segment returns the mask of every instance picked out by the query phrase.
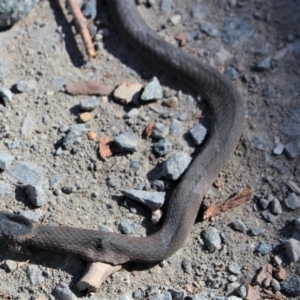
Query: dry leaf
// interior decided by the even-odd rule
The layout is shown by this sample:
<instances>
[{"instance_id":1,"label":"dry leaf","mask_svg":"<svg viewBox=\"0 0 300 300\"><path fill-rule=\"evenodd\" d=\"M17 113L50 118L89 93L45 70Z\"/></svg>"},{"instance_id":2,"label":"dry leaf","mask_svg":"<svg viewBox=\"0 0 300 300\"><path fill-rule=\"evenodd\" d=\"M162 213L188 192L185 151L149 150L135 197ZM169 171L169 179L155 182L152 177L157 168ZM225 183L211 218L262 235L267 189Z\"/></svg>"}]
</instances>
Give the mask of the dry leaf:
<instances>
[{"instance_id":1,"label":"dry leaf","mask_svg":"<svg viewBox=\"0 0 300 300\"><path fill-rule=\"evenodd\" d=\"M112 142L111 138L110 138L106 136L106 137L101 138L99 141L99 154L102 159L104 159L108 157L112 156L113 152L112 154L111 146Z\"/></svg>"},{"instance_id":2,"label":"dry leaf","mask_svg":"<svg viewBox=\"0 0 300 300\"><path fill-rule=\"evenodd\" d=\"M203 217L205 219L216 216L222 213L223 212L233 208L241 205L245 202L251 199L251 198L253 194L253 190L248 188L242 188L237 194L232 197L231 197L224 202L222 201L217 202L213 204L205 210Z\"/></svg>"}]
</instances>

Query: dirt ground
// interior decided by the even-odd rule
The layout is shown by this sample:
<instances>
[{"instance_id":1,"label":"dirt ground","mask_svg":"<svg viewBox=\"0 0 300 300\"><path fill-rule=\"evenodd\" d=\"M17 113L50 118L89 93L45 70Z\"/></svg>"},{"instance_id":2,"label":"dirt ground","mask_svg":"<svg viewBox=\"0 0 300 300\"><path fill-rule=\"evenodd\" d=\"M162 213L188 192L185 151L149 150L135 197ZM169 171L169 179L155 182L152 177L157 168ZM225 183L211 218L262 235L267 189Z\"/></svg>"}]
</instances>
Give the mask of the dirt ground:
<instances>
[{"instance_id":1,"label":"dirt ground","mask_svg":"<svg viewBox=\"0 0 300 300\"><path fill-rule=\"evenodd\" d=\"M40 1L30 15L9 29L0 32L0 64L9 71L0 86L11 89L21 78L33 87L25 93L15 93L11 106L0 105L0 151L8 151L19 161L27 161L44 168L48 177L67 172L66 178L55 188L50 188L46 204L40 207L42 224L55 223L84 228L97 229L104 224L119 233L119 223L126 218L137 225L136 236L152 233L160 226L151 224L151 211L123 197L119 190L126 188L142 188L152 191L147 175L169 156L181 150L191 155L195 149L186 134L198 121L192 118L197 109L202 109L205 115L209 114L205 106L190 89L143 61L111 27L103 40L104 48L99 50L97 58L87 62L83 44L65 7L65 1ZM290 179L300 186L300 157L292 159L285 154L273 155L273 150L280 142L285 145L297 139L282 131L294 111L299 108L300 78L300 18L300 0L240 0L236 1L214 0L174 0L171 9L165 13L160 9L159 0L154 7L140 3L139 11L151 27L172 44L177 45L175 35L187 31L191 37L182 49L193 54L224 72L228 66L234 67L237 74L234 82L246 102L247 112L242 138L229 163L219 176L219 187L212 187L204 203L225 199L245 186L251 187L257 194L267 198L272 195L280 200L283 211L273 223L266 222L255 197L240 207L227 211L208 221L200 221L195 224L186 245L168 260L151 267L129 266L109 278L91 299L115 299L126 292L133 293L140 289L144 299L153 299L169 287L185 291L196 299L228 296L228 265L234 262L242 268L237 281L245 285L250 282L261 267L271 261L272 254L280 255L289 278L300 274L300 262L290 263L283 248L277 246L292 235L286 227L287 222L299 216L299 211L287 208L284 201L290 193L287 183ZM65 134L58 130L63 125L69 127L77 123L80 112L79 103L90 96L71 96L64 91L63 82L94 79L116 88L122 81L146 84L154 75L158 77L164 89L164 99L138 106L139 118L124 119L124 115L133 107L120 104L111 97L98 97L100 104L93 119L85 125L100 136L114 136L126 131L134 132L138 139L138 152L121 152L103 161L97 154L97 143L83 136L78 144L56 155ZM3 299L55 299L51 295L59 282L66 283L77 298L89 297L77 290L76 284L84 272L86 263L78 257L31 248L29 254L12 253L4 243L0 242L0 293ZM166 157L153 157L152 145L156 141L143 135L145 127L153 120L169 126L172 119L166 113L178 118L185 112L187 116L181 123L181 136L168 136L174 148ZM0 197L0 210L16 212L34 210L25 193L12 186L13 194ZM252 35L243 36L232 44L224 42L222 29L227 18L242 20L252 28ZM203 244L201 233L211 225L227 237L220 250L210 253ZM234 230L231 223L239 218L246 224L247 228L258 227L265 231L261 236L255 236ZM100 1L97 19L98 29L108 28L109 16L105 3ZM214 38L200 30L199 23L209 21L220 33ZM19 131L28 111L34 120L34 127L23 136ZM255 249L260 242L272 245L275 250L265 255L259 255ZM29 266L37 266L41 275L35 283L29 279ZM172 95L179 97L178 106L170 108L162 103ZM232 56L220 62L217 54L224 47ZM147 287L160 284L158 293L147 296ZM19 266L10 272L6 265L7 259L17 262ZM168 20L178 13L182 18L175 26ZM269 56L272 63L259 69L259 63ZM24 141L14 150L8 146L14 141ZM137 161L140 167L136 172L129 165ZM0 180L9 183L6 173L1 172ZM63 192L66 187L73 187L71 194ZM262 287L253 284L258 291L262 294ZM205 9L197 14L195 7ZM184 264L191 266L188 271Z\"/></svg>"}]
</instances>

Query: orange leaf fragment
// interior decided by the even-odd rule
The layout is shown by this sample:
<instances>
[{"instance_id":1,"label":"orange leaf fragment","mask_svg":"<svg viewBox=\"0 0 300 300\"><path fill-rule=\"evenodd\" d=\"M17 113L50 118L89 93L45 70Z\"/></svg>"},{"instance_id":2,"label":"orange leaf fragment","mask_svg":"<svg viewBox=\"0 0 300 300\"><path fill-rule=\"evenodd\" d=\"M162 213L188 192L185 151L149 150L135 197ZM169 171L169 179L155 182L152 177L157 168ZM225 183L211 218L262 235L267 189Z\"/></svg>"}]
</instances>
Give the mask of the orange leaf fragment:
<instances>
[{"instance_id":1,"label":"orange leaf fragment","mask_svg":"<svg viewBox=\"0 0 300 300\"><path fill-rule=\"evenodd\" d=\"M152 134L154 123L155 122L152 122L146 127L145 132L148 137L150 137Z\"/></svg>"},{"instance_id":2,"label":"orange leaf fragment","mask_svg":"<svg viewBox=\"0 0 300 300\"><path fill-rule=\"evenodd\" d=\"M104 159L108 157L112 156L113 152L112 153L111 146L112 142L113 142L111 138L106 136L106 137L101 138L99 141L99 154L102 159Z\"/></svg>"},{"instance_id":3,"label":"orange leaf fragment","mask_svg":"<svg viewBox=\"0 0 300 300\"><path fill-rule=\"evenodd\" d=\"M216 216L222 213L223 212L233 208L241 205L245 202L251 199L252 196L254 192L252 189L247 188L243 188L236 194L228 199L224 203L223 201L219 201L213 204L205 210L203 217L205 219Z\"/></svg>"}]
</instances>

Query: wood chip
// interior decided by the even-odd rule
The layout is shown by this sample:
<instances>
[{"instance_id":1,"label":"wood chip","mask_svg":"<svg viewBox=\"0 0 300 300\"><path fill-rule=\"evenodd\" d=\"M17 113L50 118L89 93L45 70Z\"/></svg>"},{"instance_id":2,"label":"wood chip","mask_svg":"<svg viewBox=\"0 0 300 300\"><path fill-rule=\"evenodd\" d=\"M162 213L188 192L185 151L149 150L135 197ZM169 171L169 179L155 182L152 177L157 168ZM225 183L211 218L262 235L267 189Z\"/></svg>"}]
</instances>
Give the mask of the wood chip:
<instances>
[{"instance_id":1,"label":"wood chip","mask_svg":"<svg viewBox=\"0 0 300 300\"><path fill-rule=\"evenodd\" d=\"M91 131L87 133L87 136L89 140L91 140L96 141L98 138L97 134L95 132Z\"/></svg>"},{"instance_id":2,"label":"wood chip","mask_svg":"<svg viewBox=\"0 0 300 300\"><path fill-rule=\"evenodd\" d=\"M124 81L115 89L115 90L113 94L115 99L119 101L124 104L128 104L128 103L132 102L136 103L138 100L143 86L139 83L128 83Z\"/></svg>"},{"instance_id":3,"label":"wood chip","mask_svg":"<svg viewBox=\"0 0 300 300\"><path fill-rule=\"evenodd\" d=\"M68 93L72 95L99 95L103 96L107 95L111 93L112 89L110 86L107 86L96 81L89 81L81 80L83 81L74 82L70 82L66 83L65 88Z\"/></svg>"},{"instance_id":4,"label":"wood chip","mask_svg":"<svg viewBox=\"0 0 300 300\"><path fill-rule=\"evenodd\" d=\"M112 139L106 136L106 137L101 138L99 141L99 154L102 159L106 159L108 157L112 156L113 153L111 149Z\"/></svg>"},{"instance_id":5,"label":"wood chip","mask_svg":"<svg viewBox=\"0 0 300 300\"><path fill-rule=\"evenodd\" d=\"M146 127L145 132L148 137L150 137L152 134L153 130L154 122L152 122Z\"/></svg>"},{"instance_id":6,"label":"wood chip","mask_svg":"<svg viewBox=\"0 0 300 300\"><path fill-rule=\"evenodd\" d=\"M255 282L258 284L262 286L269 287L272 279L272 274L273 268L271 264L267 264L263 266L262 267L260 271L256 277Z\"/></svg>"},{"instance_id":7,"label":"wood chip","mask_svg":"<svg viewBox=\"0 0 300 300\"><path fill-rule=\"evenodd\" d=\"M246 292L247 294L245 300L260 300L259 292L254 289L249 283L246 287Z\"/></svg>"},{"instance_id":8,"label":"wood chip","mask_svg":"<svg viewBox=\"0 0 300 300\"><path fill-rule=\"evenodd\" d=\"M245 202L251 199L252 196L254 192L252 189L246 188L242 188L237 194L232 197L231 197L224 202L222 201L217 202L213 204L205 210L203 217L205 219L216 216L222 213L223 212L233 208L241 205Z\"/></svg>"}]
</instances>

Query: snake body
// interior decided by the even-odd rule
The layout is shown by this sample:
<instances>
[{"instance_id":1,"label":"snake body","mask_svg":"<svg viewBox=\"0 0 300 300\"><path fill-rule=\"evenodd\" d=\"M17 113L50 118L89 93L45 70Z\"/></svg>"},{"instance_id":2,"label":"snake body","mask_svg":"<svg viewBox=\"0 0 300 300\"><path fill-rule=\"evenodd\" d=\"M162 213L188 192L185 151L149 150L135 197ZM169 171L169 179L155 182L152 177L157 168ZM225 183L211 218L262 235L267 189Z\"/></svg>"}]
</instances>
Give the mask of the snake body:
<instances>
[{"instance_id":1,"label":"snake body","mask_svg":"<svg viewBox=\"0 0 300 300\"><path fill-rule=\"evenodd\" d=\"M214 69L192 56L169 44L156 33L148 27L137 11L134 0L107 0L108 7L112 18L118 31L134 49L149 60L199 93L205 98L210 107L212 119L209 135L202 150L193 161L181 180L168 199L166 214L163 225L157 233L147 237L135 237L113 233L62 226L56 227L43 225L29 220L21 216L4 212L0 213L0 238L15 247L24 246L31 246L73 253L89 261L99 261L112 264L122 264L128 262L158 262L168 257L180 248L185 242L193 226L200 206L204 196L221 170L229 160L230 155L234 150L241 136L244 116L244 105L240 95L230 81Z\"/></svg>"}]
</instances>

